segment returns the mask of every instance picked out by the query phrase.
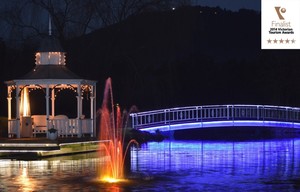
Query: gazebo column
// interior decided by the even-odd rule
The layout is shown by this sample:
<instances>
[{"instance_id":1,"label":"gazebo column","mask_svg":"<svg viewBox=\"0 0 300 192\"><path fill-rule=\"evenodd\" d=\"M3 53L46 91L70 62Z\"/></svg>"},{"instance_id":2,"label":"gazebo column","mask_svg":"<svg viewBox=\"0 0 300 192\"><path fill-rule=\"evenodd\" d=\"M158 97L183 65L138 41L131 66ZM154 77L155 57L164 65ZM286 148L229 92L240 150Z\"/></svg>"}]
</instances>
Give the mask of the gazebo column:
<instances>
[{"instance_id":1,"label":"gazebo column","mask_svg":"<svg viewBox=\"0 0 300 192\"><path fill-rule=\"evenodd\" d=\"M97 130L96 125L96 109L97 111L96 104L96 85L95 83L94 90L95 99L94 104L94 122L93 120L94 124L93 123L94 131L94 136L96 137L97 136L96 133L96 128Z\"/></svg>"},{"instance_id":2,"label":"gazebo column","mask_svg":"<svg viewBox=\"0 0 300 192\"><path fill-rule=\"evenodd\" d=\"M52 105L51 110L52 108L52 114L51 112L52 119L55 115L55 89L54 87L51 91L51 99Z\"/></svg>"},{"instance_id":3,"label":"gazebo column","mask_svg":"<svg viewBox=\"0 0 300 192\"><path fill-rule=\"evenodd\" d=\"M81 118L80 118L82 115L82 102L81 91L81 87L79 84L77 87L77 113L78 129L78 137L81 137L82 135L82 125Z\"/></svg>"},{"instance_id":4,"label":"gazebo column","mask_svg":"<svg viewBox=\"0 0 300 192\"><path fill-rule=\"evenodd\" d=\"M7 99L8 103L8 120L11 120L11 99L12 101L11 92L11 88L9 85L8 90L8 95Z\"/></svg>"},{"instance_id":5,"label":"gazebo column","mask_svg":"<svg viewBox=\"0 0 300 192\"><path fill-rule=\"evenodd\" d=\"M9 135L11 128L12 130L11 117L11 103L12 97L11 99L11 94L9 93L7 98L8 104L8 133Z\"/></svg>"},{"instance_id":6,"label":"gazebo column","mask_svg":"<svg viewBox=\"0 0 300 192\"><path fill-rule=\"evenodd\" d=\"M20 88L21 87L17 86L16 91L16 117L17 125L16 123L17 128L16 126L17 132L17 138L20 138L20 113L19 109L20 101Z\"/></svg>"},{"instance_id":7,"label":"gazebo column","mask_svg":"<svg viewBox=\"0 0 300 192\"><path fill-rule=\"evenodd\" d=\"M47 127L47 138L49 138L49 135L48 130L50 125L49 124L49 112L50 114L49 109L49 97L50 99L49 92L49 85L47 85L46 88L46 97L45 95L46 101L46 113Z\"/></svg>"},{"instance_id":8,"label":"gazebo column","mask_svg":"<svg viewBox=\"0 0 300 192\"><path fill-rule=\"evenodd\" d=\"M93 129L93 131L92 138L95 134L94 125L94 101L95 97L94 96L90 96L90 111L91 125Z\"/></svg>"},{"instance_id":9,"label":"gazebo column","mask_svg":"<svg viewBox=\"0 0 300 192\"><path fill-rule=\"evenodd\" d=\"M90 110L94 112L92 114L91 112L92 125L91 125L93 129L93 137L96 137L96 117L95 119L96 113L96 85L93 85L92 93L93 97L93 107L91 102L91 107L93 108Z\"/></svg>"},{"instance_id":10,"label":"gazebo column","mask_svg":"<svg viewBox=\"0 0 300 192\"><path fill-rule=\"evenodd\" d=\"M77 97L76 95L77 101L77 119L81 119L80 118L82 114L82 104L81 89L79 85L77 88Z\"/></svg>"}]
</instances>

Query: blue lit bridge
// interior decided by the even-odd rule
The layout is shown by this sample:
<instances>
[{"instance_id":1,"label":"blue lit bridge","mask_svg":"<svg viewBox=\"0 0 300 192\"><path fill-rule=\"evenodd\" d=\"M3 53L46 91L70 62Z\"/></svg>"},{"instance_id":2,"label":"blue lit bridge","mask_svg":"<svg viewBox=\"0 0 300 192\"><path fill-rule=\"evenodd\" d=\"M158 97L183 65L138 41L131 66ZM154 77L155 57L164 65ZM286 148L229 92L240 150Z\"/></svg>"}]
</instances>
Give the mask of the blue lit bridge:
<instances>
[{"instance_id":1,"label":"blue lit bridge","mask_svg":"<svg viewBox=\"0 0 300 192\"><path fill-rule=\"evenodd\" d=\"M283 106L259 105L209 105L205 106L199 106L183 107L164 109L149 111L135 113L131 113L130 115L132 119L132 127L142 131L155 132L156 130L163 131L172 131L188 129L213 128L220 127L266 127L289 128L300 129L300 108Z\"/></svg>"}]
</instances>

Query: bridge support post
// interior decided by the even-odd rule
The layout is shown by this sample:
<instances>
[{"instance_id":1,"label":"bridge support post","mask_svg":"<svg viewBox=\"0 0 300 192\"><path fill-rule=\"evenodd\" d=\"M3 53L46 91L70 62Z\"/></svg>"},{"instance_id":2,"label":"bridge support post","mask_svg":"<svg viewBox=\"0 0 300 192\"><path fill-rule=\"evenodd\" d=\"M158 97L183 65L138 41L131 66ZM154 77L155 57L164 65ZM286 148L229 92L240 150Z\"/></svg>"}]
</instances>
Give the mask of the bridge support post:
<instances>
[{"instance_id":1,"label":"bridge support post","mask_svg":"<svg viewBox=\"0 0 300 192\"><path fill-rule=\"evenodd\" d=\"M227 104L227 120L229 120L229 106Z\"/></svg>"}]
</instances>

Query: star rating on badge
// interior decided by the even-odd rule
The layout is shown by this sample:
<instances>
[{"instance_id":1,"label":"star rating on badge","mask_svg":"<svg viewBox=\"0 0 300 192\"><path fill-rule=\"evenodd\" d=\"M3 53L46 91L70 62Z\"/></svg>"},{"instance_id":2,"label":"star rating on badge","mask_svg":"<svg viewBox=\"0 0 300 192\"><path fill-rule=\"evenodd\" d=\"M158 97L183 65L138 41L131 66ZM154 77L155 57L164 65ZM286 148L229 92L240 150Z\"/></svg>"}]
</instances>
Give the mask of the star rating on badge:
<instances>
[{"instance_id":1,"label":"star rating on badge","mask_svg":"<svg viewBox=\"0 0 300 192\"><path fill-rule=\"evenodd\" d=\"M272 40L273 39L268 38L270 39L267 40L268 44L295 44L296 40L294 39L285 39L287 40L281 39L276 39L276 38Z\"/></svg>"}]
</instances>

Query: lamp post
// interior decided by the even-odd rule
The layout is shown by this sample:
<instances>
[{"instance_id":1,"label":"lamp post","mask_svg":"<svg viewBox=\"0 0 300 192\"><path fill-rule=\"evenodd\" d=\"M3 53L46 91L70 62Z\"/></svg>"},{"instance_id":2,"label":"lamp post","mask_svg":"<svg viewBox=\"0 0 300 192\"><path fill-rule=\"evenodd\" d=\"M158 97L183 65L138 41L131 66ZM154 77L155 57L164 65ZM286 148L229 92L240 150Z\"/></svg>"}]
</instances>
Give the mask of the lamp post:
<instances>
[{"instance_id":1,"label":"lamp post","mask_svg":"<svg viewBox=\"0 0 300 192\"><path fill-rule=\"evenodd\" d=\"M21 93L21 102L20 109L21 125L21 129L20 136L23 137L32 137L32 122L31 117L29 95L28 88L26 87L24 87Z\"/></svg>"}]
</instances>

